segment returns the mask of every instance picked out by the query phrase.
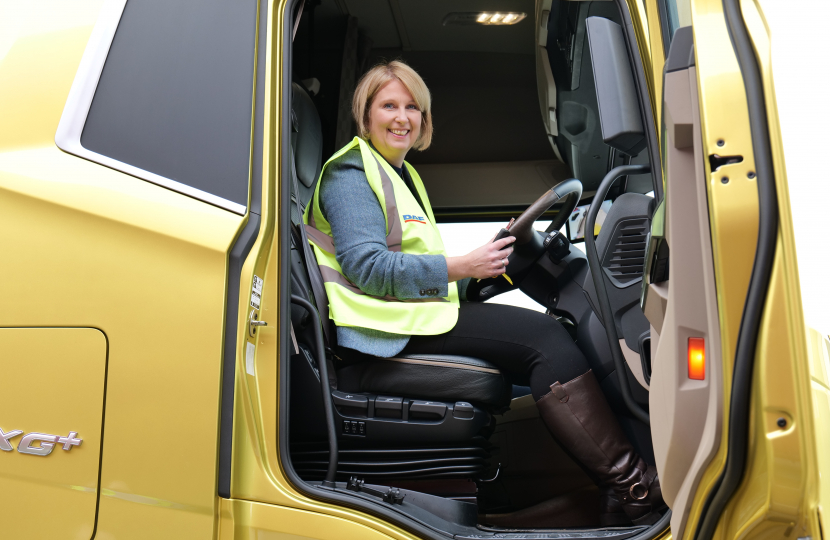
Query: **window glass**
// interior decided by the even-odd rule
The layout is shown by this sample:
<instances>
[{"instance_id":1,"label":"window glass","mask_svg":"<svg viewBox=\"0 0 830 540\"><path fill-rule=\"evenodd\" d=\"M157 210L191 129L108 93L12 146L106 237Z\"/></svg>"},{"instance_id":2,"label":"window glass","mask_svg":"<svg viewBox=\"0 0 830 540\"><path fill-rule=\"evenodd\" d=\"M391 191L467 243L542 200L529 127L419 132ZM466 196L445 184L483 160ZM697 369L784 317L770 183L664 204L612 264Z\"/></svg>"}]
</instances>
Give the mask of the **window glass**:
<instances>
[{"instance_id":1,"label":"window glass","mask_svg":"<svg viewBox=\"0 0 830 540\"><path fill-rule=\"evenodd\" d=\"M463 256L488 242L506 223L482 222L472 222L470 223L439 223L438 227L448 256ZM521 291L522 290L518 289L501 294L485 302L517 306L545 313L546 308L529 297ZM544 231L550 225L550 221L540 220L535 223L535 228L540 231ZM583 244L572 244L572 248L584 251ZM565 234L564 226L560 231Z\"/></svg>"},{"instance_id":2,"label":"window glass","mask_svg":"<svg viewBox=\"0 0 830 540\"><path fill-rule=\"evenodd\" d=\"M692 25L691 16L690 0L662 0L665 2L669 31L669 36L668 43L670 43L676 30L683 27Z\"/></svg>"},{"instance_id":3,"label":"window glass","mask_svg":"<svg viewBox=\"0 0 830 540\"><path fill-rule=\"evenodd\" d=\"M585 224L587 220L588 212L590 204L581 206L577 206L572 213L568 220L569 234L570 241L584 240L585 236ZM612 200L605 200L600 207L595 221L594 230L594 236L598 235L612 205Z\"/></svg>"},{"instance_id":4,"label":"window glass","mask_svg":"<svg viewBox=\"0 0 830 540\"><path fill-rule=\"evenodd\" d=\"M81 137L83 148L243 205L247 205L248 193L257 2L252 0L128 0L122 15L97 87Z\"/></svg>"}]
</instances>

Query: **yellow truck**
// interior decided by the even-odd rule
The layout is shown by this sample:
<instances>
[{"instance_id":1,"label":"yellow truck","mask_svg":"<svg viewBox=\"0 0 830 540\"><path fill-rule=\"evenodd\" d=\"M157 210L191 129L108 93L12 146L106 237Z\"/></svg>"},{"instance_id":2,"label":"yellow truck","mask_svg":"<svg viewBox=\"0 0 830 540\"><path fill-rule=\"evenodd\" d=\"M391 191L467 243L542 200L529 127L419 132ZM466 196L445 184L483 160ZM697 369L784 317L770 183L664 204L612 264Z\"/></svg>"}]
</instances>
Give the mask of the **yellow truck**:
<instances>
[{"instance_id":1,"label":"yellow truck","mask_svg":"<svg viewBox=\"0 0 830 540\"><path fill-rule=\"evenodd\" d=\"M49 0L38 2L1 1L0 9L0 536L37 538L594 539L613 540L771 538L820 540L828 529L830 376L827 335L809 327L802 304L793 215L773 66L775 39L801 39L774 33L773 3L744 0ZM437 223L468 223L493 231L519 214L538 224L511 258L509 277L481 283L479 301L519 290L566 326L591 365L630 440L649 463L656 464L667 509L648 524L602 523L598 509L603 492L545 430L524 382L475 357L367 358L353 365L341 362L299 220L326 159L355 135L349 108L359 75L381 59L401 58L422 74L434 96L435 138L431 149L412 158L430 192ZM530 204L561 193L560 205Z\"/></svg>"}]
</instances>

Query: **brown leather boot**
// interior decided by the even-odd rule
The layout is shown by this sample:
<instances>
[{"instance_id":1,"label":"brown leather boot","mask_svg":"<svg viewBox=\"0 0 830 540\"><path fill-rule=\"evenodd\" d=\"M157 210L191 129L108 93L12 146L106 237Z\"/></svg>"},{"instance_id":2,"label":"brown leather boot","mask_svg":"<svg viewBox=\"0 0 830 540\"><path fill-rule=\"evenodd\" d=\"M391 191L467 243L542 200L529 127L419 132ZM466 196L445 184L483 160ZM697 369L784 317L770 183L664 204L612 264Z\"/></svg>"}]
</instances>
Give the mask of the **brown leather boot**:
<instances>
[{"instance_id":1,"label":"brown leather boot","mask_svg":"<svg viewBox=\"0 0 830 540\"><path fill-rule=\"evenodd\" d=\"M625 512L619 499L611 487L601 487L600 490L599 520L601 525L606 527L611 526L622 526L631 525L631 519Z\"/></svg>"},{"instance_id":2,"label":"brown leather boot","mask_svg":"<svg viewBox=\"0 0 830 540\"><path fill-rule=\"evenodd\" d=\"M661 516L657 511L665 507L655 468L646 464L636 453L620 427L593 374L590 370L584 374L564 384L557 382L551 385L551 392L536 402L542 418L551 433L565 449L575 456L598 477L601 483L613 489L626 513L635 524L652 524Z\"/></svg>"}]
</instances>

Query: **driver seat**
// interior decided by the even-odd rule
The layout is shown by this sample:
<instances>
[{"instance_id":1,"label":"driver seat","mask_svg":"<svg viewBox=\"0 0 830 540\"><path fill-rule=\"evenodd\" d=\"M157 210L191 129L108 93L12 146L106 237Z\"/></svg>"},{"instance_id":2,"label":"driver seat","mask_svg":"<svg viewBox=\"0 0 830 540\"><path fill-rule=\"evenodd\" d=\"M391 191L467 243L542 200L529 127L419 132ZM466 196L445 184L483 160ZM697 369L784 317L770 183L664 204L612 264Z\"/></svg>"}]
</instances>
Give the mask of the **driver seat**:
<instances>
[{"instance_id":1,"label":"driver seat","mask_svg":"<svg viewBox=\"0 0 830 540\"><path fill-rule=\"evenodd\" d=\"M473 357L438 354L409 354L386 358L363 355L362 360L337 369L338 390L354 392L363 392L439 401L468 402L479 405L488 410L501 409L509 403L513 386L494 364Z\"/></svg>"},{"instance_id":2,"label":"driver seat","mask_svg":"<svg viewBox=\"0 0 830 540\"><path fill-rule=\"evenodd\" d=\"M390 359L359 354L349 354L349 362L339 362L336 366L336 380L332 386L337 390L334 401L337 406L340 392L374 394L412 400L411 402L434 401L472 404L489 412L505 408L511 400L512 384L495 365L480 359L464 356L433 354L399 355ZM313 194L322 168L322 131L319 115L308 93L298 83L292 83L293 97L292 140L296 179L291 179L292 193L292 222L299 225L300 216L296 216L294 197L298 198L303 210ZM328 302L324 289L319 288L313 292L318 306L327 306ZM329 324L328 336L335 337L332 321L324 316L323 324ZM295 278L307 278L305 272L295 272ZM306 272L315 272L318 268L305 268ZM305 291L311 290L307 284L303 284ZM327 310L318 310L322 315Z\"/></svg>"}]
</instances>

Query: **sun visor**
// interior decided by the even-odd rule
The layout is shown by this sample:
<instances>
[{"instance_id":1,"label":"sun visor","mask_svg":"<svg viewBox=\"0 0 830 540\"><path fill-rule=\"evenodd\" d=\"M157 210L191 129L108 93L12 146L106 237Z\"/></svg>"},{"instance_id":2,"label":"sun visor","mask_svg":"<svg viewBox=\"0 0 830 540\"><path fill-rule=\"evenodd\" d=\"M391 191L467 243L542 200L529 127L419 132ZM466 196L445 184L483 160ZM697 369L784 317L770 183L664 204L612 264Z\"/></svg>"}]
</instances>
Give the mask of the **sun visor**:
<instances>
[{"instance_id":1,"label":"sun visor","mask_svg":"<svg viewBox=\"0 0 830 540\"><path fill-rule=\"evenodd\" d=\"M617 150L630 155L636 155L647 145L642 122L640 107L621 26L607 19L599 17L589 17L586 21L587 31L599 111L602 135L605 143Z\"/></svg>"}]
</instances>

